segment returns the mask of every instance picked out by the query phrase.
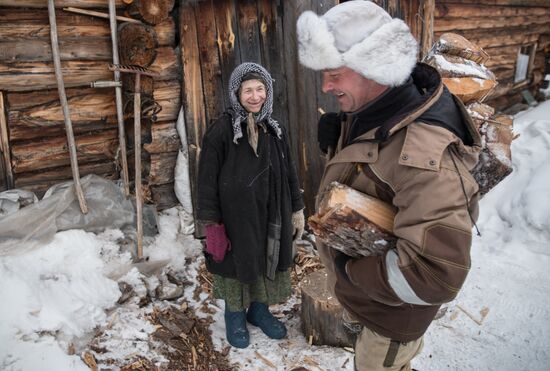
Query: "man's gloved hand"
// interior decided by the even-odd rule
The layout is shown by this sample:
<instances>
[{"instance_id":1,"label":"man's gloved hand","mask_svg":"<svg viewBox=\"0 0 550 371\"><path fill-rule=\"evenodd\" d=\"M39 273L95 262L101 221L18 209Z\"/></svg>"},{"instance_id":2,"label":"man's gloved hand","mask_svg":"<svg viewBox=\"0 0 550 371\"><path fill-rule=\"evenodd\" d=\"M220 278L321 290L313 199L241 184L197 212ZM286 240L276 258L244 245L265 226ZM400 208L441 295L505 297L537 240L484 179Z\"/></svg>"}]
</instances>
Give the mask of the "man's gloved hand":
<instances>
[{"instance_id":1,"label":"man's gloved hand","mask_svg":"<svg viewBox=\"0 0 550 371\"><path fill-rule=\"evenodd\" d=\"M341 114L333 112L329 112L322 115L319 120L318 125L318 141L320 149L324 154L328 154L329 147L334 150L336 147L340 136L341 124Z\"/></svg>"},{"instance_id":2,"label":"man's gloved hand","mask_svg":"<svg viewBox=\"0 0 550 371\"><path fill-rule=\"evenodd\" d=\"M205 226L206 234L206 252L210 254L216 263L221 263L224 259L225 255L227 251L231 250L231 245L230 241L227 236L225 228L223 224L209 224Z\"/></svg>"},{"instance_id":3,"label":"man's gloved hand","mask_svg":"<svg viewBox=\"0 0 550 371\"><path fill-rule=\"evenodd\" d=\"M343 253L339 252L337 252L335 257L334 260L334 265L336 270L347 280L351 282L346 270L346 265L352 258L349 256Z\"/></svg>"},{"instance_id":4,"label":"man's gloved hand","mask_svg":"<svg viewBox=\"0 0 550 371\"><path fill-rule=\"evenodd\" d=\"M293 240L297 240L301 238L303 234L305 226L305 222L304 209L297 211L292 214L293 236Z\"/></svg>"}]
</instances>

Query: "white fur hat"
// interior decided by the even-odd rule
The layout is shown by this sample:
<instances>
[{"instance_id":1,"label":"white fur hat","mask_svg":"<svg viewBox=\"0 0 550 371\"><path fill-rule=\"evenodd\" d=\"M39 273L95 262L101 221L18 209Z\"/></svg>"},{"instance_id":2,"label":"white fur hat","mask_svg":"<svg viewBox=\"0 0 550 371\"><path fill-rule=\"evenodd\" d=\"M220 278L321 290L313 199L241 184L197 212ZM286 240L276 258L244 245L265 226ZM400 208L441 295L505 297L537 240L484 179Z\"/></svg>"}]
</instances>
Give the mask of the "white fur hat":
<instances>
[{"instance_id":1,"label":"white fur hat","mask_svg":"<svg viewBox=\"0 0 550 371\"><path fill-rule=\"evenodd\" d=\"M392 18L385 10L370 1L354 0L337 5L326 12L322 17L311 11L307 11L300 15L297 22L297 31L299 47L299 59L303 65L314 70L334 69L345 66L382 85L399 86L407 80L417 61L417 43L406 24L400 19Z\"/></svg>"}]
</instances>

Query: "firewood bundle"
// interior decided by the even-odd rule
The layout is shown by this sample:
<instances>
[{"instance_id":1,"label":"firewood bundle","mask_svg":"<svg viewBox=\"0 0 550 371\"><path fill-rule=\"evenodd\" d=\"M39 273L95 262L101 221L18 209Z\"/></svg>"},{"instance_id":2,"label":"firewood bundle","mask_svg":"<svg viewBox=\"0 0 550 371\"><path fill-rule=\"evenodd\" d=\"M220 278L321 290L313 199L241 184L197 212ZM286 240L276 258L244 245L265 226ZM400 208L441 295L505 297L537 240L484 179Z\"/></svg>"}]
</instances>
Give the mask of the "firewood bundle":
<instances>
[{"instance_id":1,"label":"firewood bundle","mask_svg":"<svg viewBox=\"0 0 550 371\"><path fill-rule=\"evenodd\" d=\"M495 109L481 102L493 91L497 83L495 75L483 65L489 58L488 54L481 48L459 35L445 32L433 46L425 60L429 64L436 68L442 76L443 82L449 90L464 103L482 138L482 150L479 161L471 173L479 184L481 196L485 194L512 172L511 160L512 124L512 117L495 113Z\"/></svg>"},{"instance_id":2,"label":"firewood bundle","mask_svg":"<svg viewBox=\"0 0 550 371\"><path fill-rule=\"evenodd\" d=\"M318 240L327 245L350 256L355 257L374 255L380 255L388 249L395 247L397 238L392 235L394 218L396 211L394 207L378 199L362 193L337 182L333 182L324 196L319 207L319 212L309 218L308 223Z\"/></svg>"}]
</instances>

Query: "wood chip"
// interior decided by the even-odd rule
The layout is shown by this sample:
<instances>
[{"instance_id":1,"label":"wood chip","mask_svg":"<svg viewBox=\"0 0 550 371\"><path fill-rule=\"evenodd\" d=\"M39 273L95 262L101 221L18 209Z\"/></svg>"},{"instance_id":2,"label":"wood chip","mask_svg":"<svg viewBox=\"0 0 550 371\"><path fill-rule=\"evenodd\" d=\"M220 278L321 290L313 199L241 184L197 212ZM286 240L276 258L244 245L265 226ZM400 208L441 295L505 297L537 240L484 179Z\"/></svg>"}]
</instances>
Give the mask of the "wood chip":
<instances>
[{"instance_id":1,"label":"wood chip","mask_svg":"<svg viewBox=\"0 0 550 371\"><path fill-rule=\"evenodd\" d=\"M272 362L263 356L257 351L254 351L255 355L266 365L272 368L277 368Z\"/></svg>"},{"instance_id":2,"label":"wood chip","mask_svg":"<svg viewBox=\"0 0 550 371\"><path fill-rule=\"evenodd\" d=\"M471 314L466 310L459 305L457 305L458 310L459 309L465 314L472 320L477 324L480 326L482 325L482 321L481 321L477 319Z\"/></svg>"},{"instance_id":3,"label":"wood chip","mask_svg":"<svg viewBox=\"0 0 550 371\"><path fill-rule=\"evenodd\" d=\"M93 355L89 352L85 352L84 355L83 360L89 368L93 371L98 371L98 369L96 361Z\"/></svg>"}]
</instances>

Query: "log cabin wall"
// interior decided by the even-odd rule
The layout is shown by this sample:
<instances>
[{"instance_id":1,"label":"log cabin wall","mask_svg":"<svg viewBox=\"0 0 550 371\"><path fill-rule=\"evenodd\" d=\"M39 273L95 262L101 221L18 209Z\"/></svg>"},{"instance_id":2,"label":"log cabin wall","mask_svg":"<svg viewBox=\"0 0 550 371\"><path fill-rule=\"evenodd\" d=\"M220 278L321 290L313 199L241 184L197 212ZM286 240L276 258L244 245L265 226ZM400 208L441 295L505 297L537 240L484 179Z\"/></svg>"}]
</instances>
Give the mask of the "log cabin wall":
<instances>
[{"instance_id":1,"label":"log cabin wall","mask_svg":"<svg viewBox=\"0 0 550 371\"><path fill-rule=\"evenodd\" d=\"M2 188L11 188L6 179L11 173L15 188L29 189L40 195L52 184L72 179L63 115L60 105L52 59L47 3L43 0L1 0L0 5L0 92L5 106L0 115L5 114L9 149L1 148L3 160L9 155L10 168L3 167ZM119 155L117 121L114 88L90 88L89 82L113 79L113 72L109 71L108 64L113 62L109 20L65 11L64 7L75 7L108 14L108 0L60 0L55 2L61 64L76 142L80 176L92 173L114 179L119 179ZM152 83L148 93L162 108L155 121L146 122L142 129L143 157L143 176L148 195L161 206L172 206L175 202L173 191L173 169L179 145L175 124L181 104L180 64L176 38L176 23L168 12L163 19L151 26L157 40L154 62L148 67L159 74ZM125 115L129 149L128 155L129 169L133 170L132 133L133 119L130 114ZM139 8L130 15L121 0L116 0L117 15L139 18ZM124 89L128 90L131 83L123 77ZM117 24L121 28L123 22L119 20ZM125 98L132 95L127 92ZM130 99L125 99L130 106Z\"/></svg>"},{"instance_id":2,"label":"log cabin wall","mask_svg":"<svg viewBox=\"0 0 550 371\"><path fill-rule=\"evenodd\" d=\"M545 73L545 59L544 50L550 43L550 2L546 0L436 0L434 12L434 41L443 33L450 32L459 34L480 46L489 54L490 58L486 65L496 76L499 83L491 95L487 97L486 103L498 109L504 109L522 101L521 90L529 89L535 96ZM530 62L526 81L515 83L514 79L516 68L516 62L519 50L524 46L533 46L533 55Z\"/></svg>"},{"instance_id":3,"label":"log cabin wall","mask_svg":"<svg viewBox=\"0 0 550 371\"><path fill-rule=\"evenodd\" d=\"M323 13L335 4L337 0L224 0L189 1L180 0L179 21L182 67L182 90L189 148L190 168L193 194L196 194L196 172L202 137L208 125L228 107L227 85L232 70L241 62L256 62L266 67L274 79L274 117L288 130L290 142L306 201L306 212L311 213L314 208L314 199L324 165L316 140L316 129L319 116L318 108L328 111L336 109L335 102L321 92L320 74L306 69L299 64L297 56L296 19L304 10L313 10L318 13Z\"/></svg>"}]
</instances>

